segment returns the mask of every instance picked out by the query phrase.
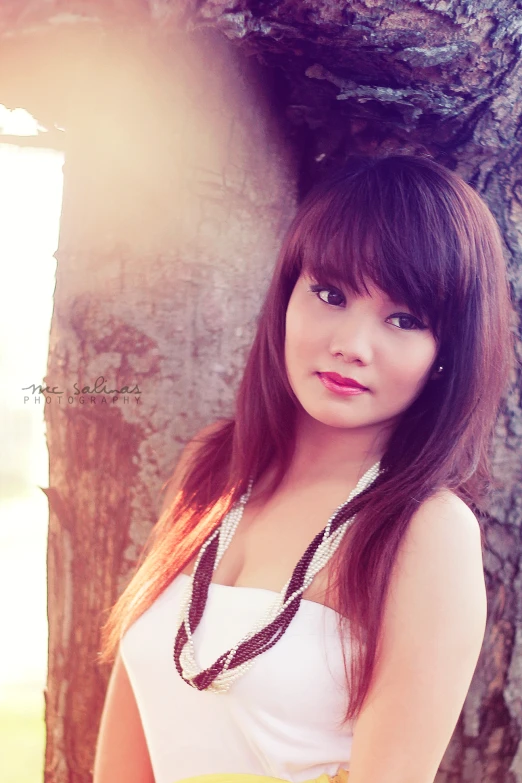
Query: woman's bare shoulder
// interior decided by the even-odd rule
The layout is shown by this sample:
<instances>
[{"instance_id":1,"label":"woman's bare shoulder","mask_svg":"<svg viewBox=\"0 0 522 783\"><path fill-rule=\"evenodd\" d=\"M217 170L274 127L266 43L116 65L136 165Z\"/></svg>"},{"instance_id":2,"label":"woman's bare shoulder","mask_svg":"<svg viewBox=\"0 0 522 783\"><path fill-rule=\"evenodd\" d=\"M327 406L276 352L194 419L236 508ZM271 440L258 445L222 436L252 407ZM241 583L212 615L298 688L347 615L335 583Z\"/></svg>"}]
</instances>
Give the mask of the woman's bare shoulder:
<instances>
[{"instance_id":1,"label":"woman's bare shoulder","mask_svg":"<svg viewBox=\"0 0 522 783\"><path fill-rule=\"evenodd\" d=\"M396 564L394 581L396 590L399 586L412 588L420 592L419 588L434 596L438 596L436 603L441 607L446 600L446 605L470 602L468 606L475 604L478 626L482 623L484 607L485 590L482 553L482 541L480 525L475 515L468 505L452 491L445 489L439 491L422 503L413 515L401 545Z\"/></svg>"},{"instance_id":2,"label":"woman's bare shoulder","mask_svg":"<svg viewBox=\"0 0 522 783\"><path fill-rule=\"evenodd\" d=\"M440 535L447 533L456 534L460 531L463 536L480 536L480 525L473 511L455 492L449 489L440 489L422 503L412 517L410 525L412 529L411 535L429 535L430 530L438 530Z\"/></svg>"},{"instance_id":3,"label":"woman's bare shoulder","mask_svg":"<svg viewBox=\"0 0 522 783\"><path fill-rule=\"evenodd\" d=\"M459 569L458 563L462 559L478 571L482 570L482 539L480 525L474 513L464 501L454 492L448 489L441 489L421 503L413 515L401 545L398 562L411 568L413 563L421 570L427 565L436 564L439 568L446 562L446 570L450 568L450 563L454 564L457 574Z\"/></svg>"}]
</instances>

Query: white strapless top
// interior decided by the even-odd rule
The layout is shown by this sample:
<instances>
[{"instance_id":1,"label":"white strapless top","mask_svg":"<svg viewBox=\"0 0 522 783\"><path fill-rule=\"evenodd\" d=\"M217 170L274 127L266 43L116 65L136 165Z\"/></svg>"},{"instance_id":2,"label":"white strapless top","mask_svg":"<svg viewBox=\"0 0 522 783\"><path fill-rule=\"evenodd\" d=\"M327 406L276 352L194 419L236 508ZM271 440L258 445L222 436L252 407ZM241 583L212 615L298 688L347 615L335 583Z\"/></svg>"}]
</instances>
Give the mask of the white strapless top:
<instances>
[{"instance_id":1,"label":"white strapless top","mask_svg":"<svg viewBox=\"0 0 522 783\"><path fill-rule=\"evenodd\" d=\"M342 723L347 704L346 682L337 613L333 609L304 599L285 633L275 645L256 658L250 669L232 684L229 691L221 694L193 689L178 675L173 658L173 647L178 625L181 599L189 577L180 573L141 617L130 627L121 640L120 650L138 705L153 767L156 783L173 783L187 777L211 773L248 773L277 777L298 783L325 773L333 776L340 766L348 770L354 722ZM196 658L200 666L207 667L248 632L276 598L276 592L264 588L233 587L211 583L203 618L194 635ZM348 667L350 650L346 644Z\"/></svg>"}]
</instances>

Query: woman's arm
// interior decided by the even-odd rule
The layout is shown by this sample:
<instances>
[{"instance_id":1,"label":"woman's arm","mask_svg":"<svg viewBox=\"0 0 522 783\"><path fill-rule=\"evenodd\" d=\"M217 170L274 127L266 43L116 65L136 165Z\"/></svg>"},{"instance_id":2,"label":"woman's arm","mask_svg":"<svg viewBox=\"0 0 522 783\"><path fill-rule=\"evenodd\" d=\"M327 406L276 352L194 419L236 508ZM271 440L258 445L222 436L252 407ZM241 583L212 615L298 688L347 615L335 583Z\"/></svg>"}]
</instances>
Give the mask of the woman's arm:
<instances>
[{"instance_id":1,"label":"woman's arm","mask_svg":"<svg viewBox=\"0 0 522 783\"><path fill-rule=\"evenodd\" d=\"M384 614L381 657L376 667L371 686L354 727L349 783L432 783L458 720L479 656L485 632L487 605L479 525L472 512L452 493L444 492L424 503L414 516L401 546L392 577Z\"/></svg>"},{"instance_id":2,"label":"woman's arm","mask_svg":"<svg viewBox=\"0 0 522 783\"><path fill-rule=\"evenodd\" d=\"M118 655L110 678L100 726L95 759L93 783L113 783L118 780L127 783L155 783L149 755L139 713L130 682L120 656ZM178 492L190 461L196 453L201 444L202 439L221 426L224 420L220 420L199 431L184 447L172 476L168 482L163 500L161 512L168 507Z\"/></svg>"},{"instance_id":3,"label":"woman's arm","mask_svg":"<svg viewBox=\"0 0 522 783\"><path fill-rule=\"evenodd\" d=\"M119 780L128 783L154 783L154 777L140 717L130 682L120 655L118 655L110 678L104 707L102 715L95 757L93 783L114 783Z\"/></svg>"}]
</instances>

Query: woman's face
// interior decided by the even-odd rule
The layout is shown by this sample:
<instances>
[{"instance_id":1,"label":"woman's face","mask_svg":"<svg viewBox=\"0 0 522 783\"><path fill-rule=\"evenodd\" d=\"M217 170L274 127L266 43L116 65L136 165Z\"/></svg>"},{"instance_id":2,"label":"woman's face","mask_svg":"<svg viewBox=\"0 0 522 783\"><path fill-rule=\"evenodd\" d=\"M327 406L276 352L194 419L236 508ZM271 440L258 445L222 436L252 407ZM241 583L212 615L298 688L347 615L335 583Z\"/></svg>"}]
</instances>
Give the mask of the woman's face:
<instances>
[{"instance_id":1,"label":"woman's face","mask_svg":"<svg viewBox=\"0 0 522 783\"><path fill-rule=\"evenodd\" d=\"M414 401L431 375L437 352L437 345L434 335L405 305L391 301L386 294L374 286L368 285L369 294L356 296L349 291L313 279L303 272L299 278L291 295L286 314L285 359L289 382L304 410L317 421L337 428L369 428L379 430L395 425L399 417Z\"/></svg>"}]
</instances>

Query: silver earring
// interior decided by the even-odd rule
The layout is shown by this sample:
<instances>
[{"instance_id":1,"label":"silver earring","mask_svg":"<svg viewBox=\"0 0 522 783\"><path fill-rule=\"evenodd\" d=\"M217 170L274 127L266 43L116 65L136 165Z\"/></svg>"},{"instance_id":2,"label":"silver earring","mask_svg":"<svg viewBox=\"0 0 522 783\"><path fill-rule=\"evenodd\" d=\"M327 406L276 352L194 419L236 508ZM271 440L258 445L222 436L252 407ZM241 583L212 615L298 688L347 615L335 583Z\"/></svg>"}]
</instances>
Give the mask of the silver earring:
<instances>
[{"instance_id":1,"label":"silver earring","mask_svg":"<svg viewBox=\"0 0 522 783\"><path fill-rule=\"evenodd\" d=\"M439 365L436 372L440 374L441 373L442 373L444 368L442 364L440 365Z\"/></svg>"}]
</instances>

